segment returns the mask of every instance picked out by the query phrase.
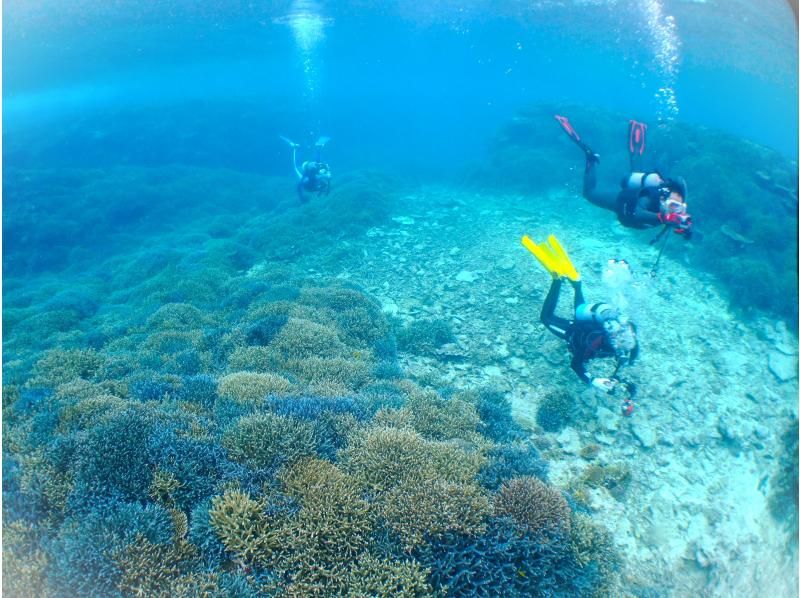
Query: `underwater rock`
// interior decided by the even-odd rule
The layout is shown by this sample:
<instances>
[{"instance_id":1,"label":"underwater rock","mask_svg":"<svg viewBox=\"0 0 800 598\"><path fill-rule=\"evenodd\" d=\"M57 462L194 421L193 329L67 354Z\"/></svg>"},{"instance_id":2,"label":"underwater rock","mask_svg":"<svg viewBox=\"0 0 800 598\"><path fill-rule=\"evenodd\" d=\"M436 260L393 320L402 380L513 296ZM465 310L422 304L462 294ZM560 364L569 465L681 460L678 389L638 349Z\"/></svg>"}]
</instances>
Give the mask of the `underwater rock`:
<instances>
[{"instance_id":1,"label":"underwater rock","mask_svg":"<svg viewBox=\"0 0 800 598\"><path fill-rule=\"evenodd\" d=\"M381 311L385 314L395 316L399 313L400 309L397 303L393 299L387 298L381 298Z\"/></svg>"},{"instance_id":2,"label":"underwater rock","mask_svg":"<svg viewBox=\"0 0 800 598\"><path fill-rule=\"evenodd\" d=\"M602 429L607 432L614 432L618 431L619 425L619 418L617 414L602 406L599 406L596 412L596 417Z\"/></svg>"},{"instance_id":3,"label":"underwater rock","mask_svg":"<svg viewBox=\"0 0 800 598\"><path fill-rule=\"evenodd\" d=\"M746 237L734 230L727 224L723 224L720 228L720 232L727 237L732 240L743 245L749 245L754 243L753 240Z\"/></svg>"},{"instance_id":4,"label":"underwater rock","mask_svg":"<svg viewBox=\"0 0 800 598\"><path fill-rule=\"evenodd\" d=\"M606 434L599 433L595 435L595 440L600 443L611 446L614 445L615 441L614 437Z\"/></svg>"},{"instance_id":5,"label":"underwater rock","mask_svg":"<svg viewBox=\"0 0 800 598\"><path fill-rule=\"evenodd\" d=\"M725 443L737 454L742 447L742 439L744 436L743 432L739 429L736 426L729 417L723 416L719 418L716 426L717 430Z\"/></svg>"},{"instance_id":6,"label":"underwater rock","mask_svg":"<svg viewBox=\"0 0 800 598\"><path fill-rule=\"evenodd\" d=\"M719 352L712 358L712 362L716 370L723 376L727 376L740 374L749 363L749 357L737 351L729 350Z\"/></svg>"},{"instance_id":7,"label":"underwater rock","mask_svg":"<svg viewBox=\"0 0 800 598\"><path fill-rule=\"evenodd\" d=\"M469 355L467 351L456 343L447 343L439 347L435 352L436 356L445 361L465 360Z\"/></svg>"},{"instance_id":8,"label":"underwater rock","mask_svg":"<svg viewBox=\"0 0 800 598\"><path fill-rule=\"evenodd\" d=\"M711 555L712 549L705 540L700 540L695 543L694 551L697 564L704 569L710 567L715 563Z\"/></svg>"},{"instance_id":9,"label":"underwater rock","mask_svg":"<svg viewBox=\"0 0 800 598\"><path fill-rule=\"evenodd\" d=\"M514 265L514 264L513 260L509 259L505 259L498 264L498 268L501 270L509 270L513 269Z\"/></svg>"},{"instance_id":10,"label":"underwater rock","mask_svg":"<svg viewBox=\"0 0 800 598\"><path fill-rule=\"evenodd\" d=\"M456 275L455 280L461 282L466 282L471 283L477 280L478 278L474 273L466 270L462 270Z\"/></svg>"},{"instance_id":11,"label":"underwater rock","mask_svg":"<svg viewBox=\"0 0 800 598\"><path fill-rule=\"evenodd\" d=\"M760 187L778 196L782 200L782 204L791 212L796 212L797 200L796 191L775 182L771 176L763 171L756 171L754 174L754 180Z\"/></svg>"},{"instance_id":12,"label":"underwater rock","mask_svg":"<svg viewBox=\"0 0 800 598\"><path fill-rule=\"evenodd\" d=\"M580 453L582 446L578 432L573 428L567 428L560 432L556 438L557 441L564 452L571 455L577 455Z\"/></svg>"},{"instance_id":13,"label":"underwater rock","mask_svg":"<svg viewBox=\"0 0 800 598\"><path fill-rule=\"evenodd\" d=\"M503 371L497 366L492 365L483 367L483 372L487 377L492 378L498 378L503 377Z\"/></svg>"},{"instance_id":14,"label":"underwater rock","mask_svg":"<svg viewBox=\"0 0 800 598\"><path fill-rule=\"evenodd\" d=\"M777 351L773 351L768 354L768 367L771 373L781 382L786 382L797 377L797 358Z\"/></svg>"},{"instance_id":15,"label":"underwater rock","mask_svg":"<svg viewBox=\"0 0 800 598\"><path fill-rule=\"evenodd\" d=\"M657 434L655 428L650 424L641 420L632 421L631 430L632 432L637 439L644 448L651 448L657 443Z\"/></svg>"},{"instance_id":16,"label":"underwater rock","mask_svg":"<svg viewBox=\"0 0 800 598\"><path fill-rule=\"evenodd\" d=\"M510 352L506 343L502 343L497 345L493 351L493 355L498 358L504 359L510 356Z\"/></svg>"}]
</instances>

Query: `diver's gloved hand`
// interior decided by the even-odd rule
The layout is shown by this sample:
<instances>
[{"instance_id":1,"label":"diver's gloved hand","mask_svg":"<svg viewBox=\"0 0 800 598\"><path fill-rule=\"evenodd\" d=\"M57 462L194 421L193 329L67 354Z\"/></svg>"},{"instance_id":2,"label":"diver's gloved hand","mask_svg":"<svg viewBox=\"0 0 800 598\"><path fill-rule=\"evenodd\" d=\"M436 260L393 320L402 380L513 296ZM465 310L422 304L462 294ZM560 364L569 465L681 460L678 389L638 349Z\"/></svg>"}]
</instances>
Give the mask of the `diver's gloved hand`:
<instances>
[{"instance_id":1,"label":"diver's gloved hand","mask_svg":"<svg viewBox=\"0 0 800 598\"><path fill-rule=\"evenodd\" d=\"M679 228L691 226L691 216L687 213L672 212L668 213L660 212L657 219L662 223Z\"/></svg>"},{"instance_id":2,"label":"diver's gloved hand","mask_svg":"<svg viewBox=\"0 0 800 598\"><path fill-rule=\"evenodd\" d=\"M615 381L607 378L592 378L591 383L592 387L603 392L607 393L611 391L615 387L616 383Z\"/></svg>"}]
</instances>

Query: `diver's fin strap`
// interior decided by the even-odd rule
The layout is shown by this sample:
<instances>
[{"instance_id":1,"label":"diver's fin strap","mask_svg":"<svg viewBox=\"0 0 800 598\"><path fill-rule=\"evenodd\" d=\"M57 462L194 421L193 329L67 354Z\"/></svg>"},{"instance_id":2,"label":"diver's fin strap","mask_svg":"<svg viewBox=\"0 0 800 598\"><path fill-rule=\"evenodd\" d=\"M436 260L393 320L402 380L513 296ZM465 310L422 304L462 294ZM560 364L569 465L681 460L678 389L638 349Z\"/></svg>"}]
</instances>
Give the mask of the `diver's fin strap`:
<instances>
[{"instance_id":1,"label":"diver's fin strap","mask_svg":"<svg viewBox=\"0 0 800 598\"><path fill-rule=\"evenodd\" d=\"M565 276L571 280L576 282L580 280L580 276L562 246L554 236L550 235L545 243L538 244L525 234L522 239L523 246L530 251L550 274L557 277Z\"/></svg>"}]
</instances>

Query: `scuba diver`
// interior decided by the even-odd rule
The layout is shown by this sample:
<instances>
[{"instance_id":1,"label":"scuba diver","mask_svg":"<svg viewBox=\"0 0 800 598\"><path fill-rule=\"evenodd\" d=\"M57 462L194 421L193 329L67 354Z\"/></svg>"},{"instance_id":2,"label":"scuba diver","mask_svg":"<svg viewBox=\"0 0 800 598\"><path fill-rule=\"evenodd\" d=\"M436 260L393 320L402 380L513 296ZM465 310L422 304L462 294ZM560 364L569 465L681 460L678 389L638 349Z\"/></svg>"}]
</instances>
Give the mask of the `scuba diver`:
<instances>
[{"instance_id":1,"label":"scuba diver","mask_svg":"<svg viewBox=\"0 0 800 598\"><path fill-rule=\"evenodd\" d=\"M622 415L630 416L634 408L633 400L636 390L634 385L621 379L618 375L620 369L633 363L638 356L639 350L635 325L614 306L606 303L587 303L583 295L580 276L562 246L554 236L550 235L546 243L537 244L528 236L522 237L522 243L538 260L553 277L551 285L542 307L540 318L545 327L557 337L565 340L572 357L570 366L582 381L603 392L613 394L618 388L628 392L622 403ZM563 279L568 279L574 290L574 315L572 319L561 318L555 314ZM608 377L595 376L588 371L586 362L595 358L614 358L616 362L614 372Z\"/></svg>"},{"instance_id":2,"label":"scuba diver","mask_svg":"<svg viewBox=\"0 0 800 598\"><path fill-rule=\"evenodd\" d=\"M584 151L586 158L583 183L583 196L594 205L615 212L620 223L627 227L641 229L664 225L663 234L668 228L690 240L693 234L691 217L687 211L687 185L682 177L666 178L656 172L643 172L639 163L645 150L646 124L633 120L629 121L628 144L632 172L621 180L621 190L597 190L596 166L599 162L599 155L583 142L566 117L555 115L556 120L572 140Z\"/></svg>"},{"instance_id":3,"label":"scuba diver","mask_svg":"<svg viewBox=\"0 0 800 598\"><path fill-rule=\"evenodd\" d=\"M329 137L320 137L315 144L316 154L314 161L305 161L299 167L297 161L297 149L300 145L282 136L280 137L292 147L292 163L299 181L297 188L298 196L301 203L308 203L307 193L315 193L319 195L328 195L330 191L331 171L329 165L321 160L322 149L330 139Z\"/></svg>"}]
</instances>

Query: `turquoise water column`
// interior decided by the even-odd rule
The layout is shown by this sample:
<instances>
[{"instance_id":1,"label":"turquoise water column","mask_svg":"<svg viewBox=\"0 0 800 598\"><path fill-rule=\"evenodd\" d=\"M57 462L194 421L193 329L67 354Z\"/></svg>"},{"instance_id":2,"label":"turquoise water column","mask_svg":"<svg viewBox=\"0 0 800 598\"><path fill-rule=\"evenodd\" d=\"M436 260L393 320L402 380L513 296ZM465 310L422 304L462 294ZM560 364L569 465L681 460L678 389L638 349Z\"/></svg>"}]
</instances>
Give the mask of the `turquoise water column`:
<instances>
[{"instance_id":1,"label":"turquoise water column","mask_svg":"<svg viewBox=\"0 0 800 598\"><path fill-rule=\"evenodd\" d=\"M654 55L654 65L659 86L655 93L656 111L659 123L667 123L677 119L679 109L675 87L680 65L680 48L681 44L674 17L665 14L662 4L659 0L646 0L640 5L643 12L646 29L644 34L650 38Z\"/></svg>"},{"instance_id":2,"label":"turquoise water column","mask_svg":"<svg viewBox=\"0 0 800 598\"><path fill-rule=\"evenodd\" d=\"M315 122L319 130L317 96L319 90L320 68L319 45L325 38L325 29L333 24L333 19L324 15L319 4L313 0L295 0L288 14L277 18L275 22L289 27L294 38L297 47L299 60L303 70L305 85L303 101L306 109L305 111L311 122Z\"/></svg>"}]
</instances>

